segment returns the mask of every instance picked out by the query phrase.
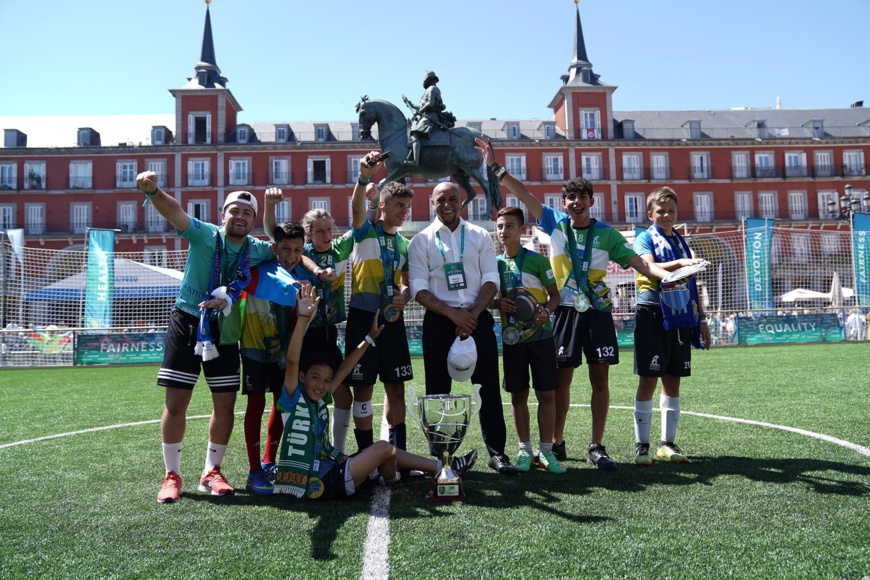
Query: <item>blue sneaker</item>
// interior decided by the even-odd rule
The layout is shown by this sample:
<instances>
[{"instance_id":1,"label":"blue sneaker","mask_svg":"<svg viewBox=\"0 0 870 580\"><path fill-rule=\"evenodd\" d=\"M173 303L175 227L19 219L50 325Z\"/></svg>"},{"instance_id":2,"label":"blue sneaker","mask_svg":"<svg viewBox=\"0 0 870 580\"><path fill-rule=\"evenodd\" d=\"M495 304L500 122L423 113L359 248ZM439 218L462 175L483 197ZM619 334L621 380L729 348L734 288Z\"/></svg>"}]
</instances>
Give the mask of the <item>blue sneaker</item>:
<instances>
[{"instance_id":1,"label":"blue sneaker","mask_svg":"<svg viewBox=\"0 0 870 580\"><path fill-rule=\"evenodd\" d=\"M272 462L265 463L261 461L261 466L266 476L270 481L274 482L278 469L276 463Z\"/></svg>"},{"instance_id":2,"label":"blue sneaker","mask_svg":"<svg viewBox=\"0 0 870 580\"><path fill-rule=\"evenodd\" d=\"M246 486L247 490L255 494L262 495L268 495L273 493L274 486L270 481L264 471L256 472L250 472L249 470Z\"/></svg>"}]
</instances>

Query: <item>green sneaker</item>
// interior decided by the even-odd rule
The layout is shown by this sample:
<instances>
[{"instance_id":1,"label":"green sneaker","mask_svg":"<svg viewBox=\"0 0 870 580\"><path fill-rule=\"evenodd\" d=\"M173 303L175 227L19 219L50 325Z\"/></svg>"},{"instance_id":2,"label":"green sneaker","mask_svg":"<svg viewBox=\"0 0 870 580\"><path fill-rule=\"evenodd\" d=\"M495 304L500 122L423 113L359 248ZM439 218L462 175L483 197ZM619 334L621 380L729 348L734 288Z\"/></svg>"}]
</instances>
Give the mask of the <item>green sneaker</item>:
<instances>
[{"instance_id":1,"label":"green sneaker","mask_svg":"<svg viewBox=\"0 0 870 580\"><path fill-rule=\"evenodd\" d=\"M559 474L565 473L567 470L565 466L556 458L555 453L552 451L546 454L538 454L538 458L541 465L544 468L550 473Z\"/></svg>"},{"instance_id":2,"label":"green sneaker","mask_svg":"<svg viewBox=\"0 0 870 580\"><path fill-rule=\"evenodd\" d=\"M671 442L660 441L660 446L656 454L657 459L678 463L686 463L689 461L677 445Z\"/></svg>"},{"instance_id":3,"label":"green sneaker","mask_svg":"<svg viewBox=\"0 0 870 580\"><path fill-rule=\"evenodd\" d=\"M529 453L521 449L518 454L515 467L517 471L524 472L530 471L531 465L532 455Z\"/></svg>"},{"instance_id":4,"label":"green sneaker","mask_svg":"<svg viewBox=\"0 0 870 580\"><path fill-rule=\"evenodd\" d=\"M652 466L652 460L649 454L649 447L650 447L648 443L636 443L636 449L635 464L639 466Z\"/></svg>"}]
</instances>

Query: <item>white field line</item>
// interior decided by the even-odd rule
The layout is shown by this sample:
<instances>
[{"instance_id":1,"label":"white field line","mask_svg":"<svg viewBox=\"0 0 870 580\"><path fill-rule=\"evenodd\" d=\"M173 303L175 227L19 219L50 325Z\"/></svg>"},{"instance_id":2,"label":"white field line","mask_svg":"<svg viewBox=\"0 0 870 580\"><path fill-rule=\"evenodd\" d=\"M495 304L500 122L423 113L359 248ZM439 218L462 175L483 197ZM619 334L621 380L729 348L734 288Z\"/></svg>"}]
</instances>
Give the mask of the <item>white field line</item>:
<instances>
[{"instance_id":1,"label":"white field line","mask_svg":"<svg viewBox=\"0 0 870 580\"><path fill-rule=\"evenodd\" d=\"M372 501L370 516L367 527L366 540L363 549L364 561L360 579L381 579L389 577L389 566L388 555L390 539L389 526L389 510L391 498L391 491L389 486L375 486ZM380 440L388 440L388 424L385 416L381 419Z\"/></svg>"}]
</instances>

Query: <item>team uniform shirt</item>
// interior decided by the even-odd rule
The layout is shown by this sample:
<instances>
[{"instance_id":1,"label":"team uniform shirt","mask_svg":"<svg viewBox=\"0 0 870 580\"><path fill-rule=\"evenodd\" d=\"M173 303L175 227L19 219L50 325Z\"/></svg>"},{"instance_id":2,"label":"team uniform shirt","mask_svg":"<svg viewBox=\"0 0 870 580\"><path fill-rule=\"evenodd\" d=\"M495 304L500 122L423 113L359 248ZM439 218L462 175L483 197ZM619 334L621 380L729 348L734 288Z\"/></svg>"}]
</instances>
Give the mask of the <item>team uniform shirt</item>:
<instances>
[{"instance_id":1,"label":"team uniform shirt","mask_svg":"<svg viewBox=\"0 0 870 580\"><path fill-rule=\"evenodd\" d=\"M636 283L637 303L658 306L660 305L659 293L660 289L660 285L658 280L649 278L638 272L636 274ZM654 242L649 231L645 230L636 236L634 247L634 251L639 255L649 254L655 256ZM681 257L686 257L682 255L682 249L673 236L670 238Z\"/></svg>"},{"instance_id":2,"label":"team uniform shirt","mask_svg":"<svg viewBox=\"0 0 870 580\"><path fill-rule=\"evenodd\" d=\"M179 309L198 318L200 314L199 304L207 299L206 292L211 282L216 238L219 234L223 238L223 229L190 216L188 229L178 234L190 242L190 246L179 293L175 304ZM241 252L244 244L235 244L224 239L222 241L221 272L221 283L225 284L233 281ZM250 268L260 263L274 260L274 254L269 243L248 235L250 247Z\"/></svg>"},{"instance_id":3,"label":"team uniform shirt","mask_svg":"<svg viewBox=\"0 0 870 580\"><path fill-rule=\"evenodd\" d=\"M263 263L251 269L251 278L239 303L242 319L242 329L240 343L240 351L243 356L262 363L276 363L283 368L288 338L287 331L292 309L296 302L297 280L275 261Z\"/></svg>"},{"instance_id":4,"label":"team uniform shirt","mask_svg":"<svg viewBox=\"0 0 870 580\"><path fill-rule=\"evenodd\" d=\"M393 288L398 287L402 280L402 272L408 272L408 253L409 241L399 234L386 234L380 221L373 225L366 220L361 227L352 231L355 244L351 257L352 265L352 290L350 307L372 312L376 311L384 306L383 301L386 295L385 286L385 271L381 253L381 243L379 239L383 239L388 253L396 262L392 278Z\"/></svg>"},{"instance_id":5,"label":"team uniform shirt","mask_svg":"<svg viewBox=\"0 0 870 580\"><path fill-rule=\"evenodd\" d=\"M551 238L551 250L550 259L556 282L561 292L561 300L560 305L573 307L577 286L569 244L568 236L575 236L578 259L582 260L589 228L574 228L568 215L544 205L541 219L537 222ZM628 261L636 255L622 234L609 225L596 221L593 235L587 285L586 289L580 289L589 296L591 287L603 286L608 263L611 259L625 269L628 265Z\"/></svg>"},{"instance_id":6,"label":"team uniform shirt","mask_svg":"<svg viewBox=\"0 0 870 580\"><path fill-rule=\"evenodd\" d=\"M546 257L538 253L520 248L520 252L524 253L522 260L522 272L518 272L516 258L508 258L502 254L497 257L498 262L504 264L499 268L500 272L504 268L505 274L501 276L501 292L503 297L510 290L508 272L512 272L515 279L519 281L518 285L530 292L539 306L546 306L549 298L546 287L556 282L549 262ZM547 322L541 327L534 325L527 330L536 330L530 334L521 330L519 342L531 342L551 338L553 334L552 322L548 316ZM508 314L500 311L502 329L508 326Z\"/></svg>"},{"instance_id":7,"label":"team uniform shirt","mask_svg":"<svg viewBox=\"0 0 870 580\"><path fill-rule=\"evenodd\" d=\"M347 232L342 236L332 241L330 249L324 253L317 252L312 244L305 244L305 255L312 259L316 265L322 268L333 268L337 274L336 278L332 283L326 282L312 281L321 299L317 315L311 323L311 327L322 327L334 325L344 321L347 317L345 303L345 283L348 262L352 254L355 244L352 232ZM325 301L325 294L329 294L329 300Z\"/></svg>"}]
</instances>

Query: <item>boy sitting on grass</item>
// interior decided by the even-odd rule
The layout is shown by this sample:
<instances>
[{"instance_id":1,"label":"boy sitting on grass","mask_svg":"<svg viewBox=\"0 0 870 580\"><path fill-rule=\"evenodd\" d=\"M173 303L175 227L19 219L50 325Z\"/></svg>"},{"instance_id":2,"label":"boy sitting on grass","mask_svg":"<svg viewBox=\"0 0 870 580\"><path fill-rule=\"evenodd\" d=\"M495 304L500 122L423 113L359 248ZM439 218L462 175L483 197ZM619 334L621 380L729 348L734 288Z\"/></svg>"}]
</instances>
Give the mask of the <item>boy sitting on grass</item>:
<instances>
[{"instance_id":1,"label":"boy sitting on grass","mask_svg":"<svg viewBox=\"0 0 870 580\"><path fill-rule=\"evenodd\" d=\"M392 485L400 480L398 469L438 473L442 466L441 461L421 457L398 449L386 441L380 441L352 456L345 455L330 444L327 432L329 422L327 405L322 400L325 394L341 383L358 362L367 348L374 343L385 326L378 324L379 311L375 313L369 334L340 364L332 351L307 353L305 362L299 360L307 324L317 309L319 300L313 287L304 285L297 295L297 313L299 321L293 331L287 351L284 386L277 408L285 422L274 492L316 499L332 499L353 496L358 489L370 483L369 474L376 469L383 484ZM462 477L476 462L477 452L473 450L464 456L455 458L451 462L452 470Z\"/></svg>"}]
</instances>

